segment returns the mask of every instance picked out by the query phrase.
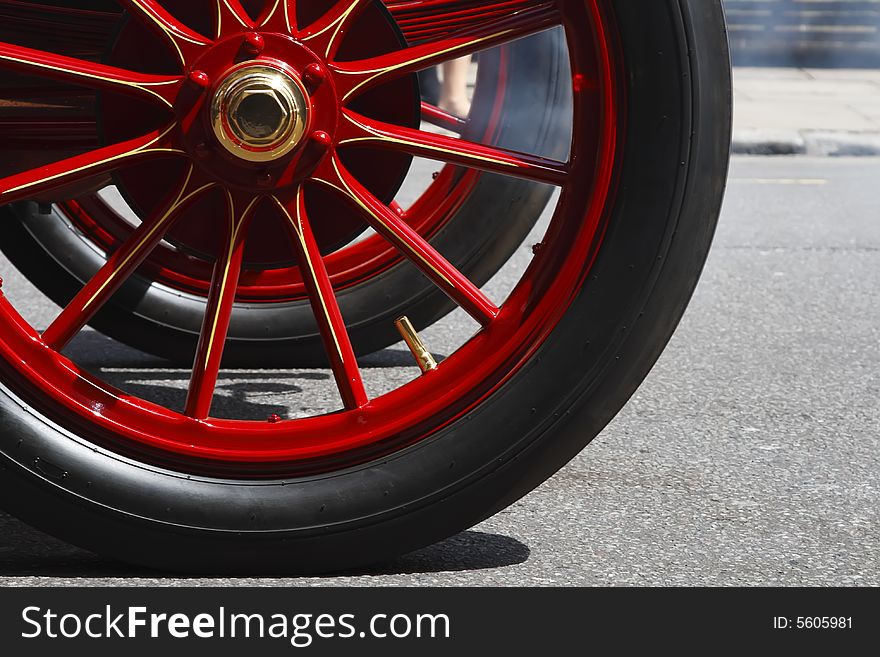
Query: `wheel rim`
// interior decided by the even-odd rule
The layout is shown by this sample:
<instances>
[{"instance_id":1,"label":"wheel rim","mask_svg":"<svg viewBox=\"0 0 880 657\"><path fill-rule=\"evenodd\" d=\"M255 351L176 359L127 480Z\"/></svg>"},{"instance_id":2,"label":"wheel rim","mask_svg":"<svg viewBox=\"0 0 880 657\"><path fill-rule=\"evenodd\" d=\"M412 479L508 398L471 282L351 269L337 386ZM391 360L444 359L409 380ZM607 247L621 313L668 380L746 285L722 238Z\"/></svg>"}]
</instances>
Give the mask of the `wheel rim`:
<instances>
[{"instance_id":1,"label":"wheel rim","mask_svg":"<svg viewBox=\"0 0 880 657\"><path fill-rule=\"evenodd\" d=\"M256 23L234 0L218 4L219 42L227 53L260 35L262 43L280 43L279 33L293 33L299 43L296 56L270 62L298 81L313 63L322 67L319 89L336 104L322 97L317 124L309 123L301 147L273 162L272 180L252 192L253 167L236 161L233 174L205 165L198 152L201 136L187 134L210 95L198 70L160 79L0 43L0 66L79 82L104 91L140 96L171 107L176 122L187 122L183 131L161 127L139 137L52 166L50 173L30 171L0 179L0 204L39 197L124 161L173 153L183 162L184 182L171 196L164 211L146 221L41 335L26 322L5 297L0 299L0 356L6 377L31 404L102 445L187 470L274 474L341 467L410 445L466 413L526 365L561 317L587 273L601 241L608 198L613 186L618 108L616 81L620 69L613 55L611 21L594 0L522 4L506 11L487 1L471 32L447 33L378 58L345 63L333 60L338 41L367 0L332 2L328 12L299 31L289 20L295 9L292 2L270 2ZM346 103L387 76L406 73L457 56L525 37L558 24L566 29L572 66L575 115L572 158L566 163L380 123L346 110ZM218 201L226 207L224 246L214 270L207 312L183 414L123 393L77 367L59 352L159 242L180 206ZM344 408L328 415L290 420L273 417L267 421L219 420L208 416L238 282L248 225L259 203L272 208L290 225L290 237L307 272L305 286L316 315ZM354 143L441 159L451 164L552 184L562 188L557 209L541 248L510 296L499 308L384 204L348 174L338 152ZM437 368L386 395L368 400L327 269L310 225L306 191L312 184L331 189L361 211L366 221L483 327ZM187 29L153 1L121 0L121 4L179 50L182 58L202 62L215 42ZM440 2L436 26L455 13ZM185 105L182 93L201 99ZM313 53L331 53L326 60Z\"/></svg>"}]
</instances>

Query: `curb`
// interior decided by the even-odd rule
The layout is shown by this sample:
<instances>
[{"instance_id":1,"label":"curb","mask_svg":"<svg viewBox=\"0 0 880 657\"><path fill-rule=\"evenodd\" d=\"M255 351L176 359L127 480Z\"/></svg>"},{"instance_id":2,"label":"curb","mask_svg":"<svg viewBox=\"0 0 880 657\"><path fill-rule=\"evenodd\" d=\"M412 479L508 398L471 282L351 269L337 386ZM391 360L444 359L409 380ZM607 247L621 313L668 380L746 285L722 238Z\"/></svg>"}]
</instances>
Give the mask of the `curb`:
<instances>
[{"instance_id":1,"label":"curb","mask_svg":"<svg viewBox=\"0 0 880 657\"><path fill-rule=\"evenodd\" d=\"M739 129L734 131L732 150L733 154L774 156L787 155L801 155L834 157L857 156L872 157L880 156L880 133L848 132L842 131Z\"/></svg>"}]
</instances>

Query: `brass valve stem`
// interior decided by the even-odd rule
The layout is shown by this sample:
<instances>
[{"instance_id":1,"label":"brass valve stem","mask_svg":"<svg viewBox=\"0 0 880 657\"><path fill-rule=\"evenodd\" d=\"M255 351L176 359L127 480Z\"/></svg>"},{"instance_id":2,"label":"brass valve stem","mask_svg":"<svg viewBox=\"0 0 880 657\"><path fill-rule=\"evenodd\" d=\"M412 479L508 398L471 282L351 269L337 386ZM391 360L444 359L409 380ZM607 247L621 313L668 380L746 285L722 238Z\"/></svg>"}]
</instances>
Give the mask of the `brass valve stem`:
<instances>
[{"instance_id":1,"label":"brass valve stem","mask_svg":"<svg viewBox=\"0 0 880 657\"><path fill-rule=\"evenodd\" d=\"M408 317L404 316L395 321L395 325L409 348L423 374L435 370L438 366L437 362L424 343L412 324Z\"/></svg>"}]
</instances>

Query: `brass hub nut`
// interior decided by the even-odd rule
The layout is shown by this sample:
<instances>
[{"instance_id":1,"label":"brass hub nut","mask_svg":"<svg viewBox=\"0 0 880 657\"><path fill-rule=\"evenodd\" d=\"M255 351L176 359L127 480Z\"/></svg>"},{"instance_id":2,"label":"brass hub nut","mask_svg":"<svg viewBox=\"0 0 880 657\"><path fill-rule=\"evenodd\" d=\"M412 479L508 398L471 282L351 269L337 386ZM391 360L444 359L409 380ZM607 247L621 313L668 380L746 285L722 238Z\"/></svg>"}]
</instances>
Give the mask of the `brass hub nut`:
<instances>
[{"instance_id":1,"label":"brass hub nut","mask_svg":"<svg viewBox=\"0 0 880 657\"><path fill-rule=\"evenodd\" d=\"M215 135L223 147L237 157L252 162L270 162L285 156L300 144L305 133L308 121L308 102L301 82L279 69L256 63L231 72L215 92L211 108L211 120Z\"/></svg>"}]
</instances>

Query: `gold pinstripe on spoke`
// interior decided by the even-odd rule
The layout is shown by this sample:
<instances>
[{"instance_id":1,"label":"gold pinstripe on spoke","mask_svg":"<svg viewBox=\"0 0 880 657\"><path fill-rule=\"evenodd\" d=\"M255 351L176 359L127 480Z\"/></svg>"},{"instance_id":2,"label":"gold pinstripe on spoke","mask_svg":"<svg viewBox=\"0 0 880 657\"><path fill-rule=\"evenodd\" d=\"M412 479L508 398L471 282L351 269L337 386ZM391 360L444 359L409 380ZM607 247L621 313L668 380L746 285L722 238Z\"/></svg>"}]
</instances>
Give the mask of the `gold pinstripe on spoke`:
<instances>
[{"instance_id":1,"label":"gold pinstripe on spoke","mask_svg":"<svg viewBox=\"0 0 880 657\"><path fill-rule=\"evenodd\" d=\"M305 257L305 265L314 284L321 305L321 309L334 342L340 362L344 361L342 349L330 316L316 273L307 248L302 225L303 220L301 213L303 189L301 185L296 195L297 215L295 220L284 205L276 196L272 196L272 200L277 204L284 216L293 228Z\"/></svg>"},{"instance_id":2,"label":"gold pinstripe on spoke","mask_svg":"<svg viewBox=\"0 0 880 657\"><path fill-rule=\"evenodd\" d=\"M115 281L119 274L134 258L142 246L154 238L157 232L163 229L168 221L176 212L182 206L198 195L214 187L216 183L209 183L191 192L184 197L193 173L193 166L190 165L186 180L176 199L157 222L142 238L131 252L116 268L113 272L83 307L83 312L87 311L108 286Z\"/></svg>"},{"instance_id":3,"label":"gold pinstripe on spoke","mask_svg":"<svg viewBox=\"0 0 880 657\"><path fill-rule=\"evenodd\" d=\"M174 124L163 133L150 142L140 147L129 152L125 153L62 173L47 177L13 188L5 190L0 190L0 197L4 194L9 194L44 184L53 180L74 174L112 162L131 157L135 155L150 153L162 153L185 154L182 150L171 148L152 148L153 145L161 141L175 128L176 124Z\"/></svg>"},{"instance_id":4,"label":"gold pinstripe on spoke","mask_svg":"<svg viewBox=\"0 0 880 657\"><path fill-rule=\"evenodd\" d=\"M149 82L139 83L111 78L91 73L87 73L69 69L59 69L59 67L23 59L9 55L0 54L0 60L4 60L18 63L31 67L40 68L50 70L62 70L74 76L90 79L100 80L106 82L116 85L137 89L158 99L168 107L173 109L173 104L162 96L147 87L160 87L175 84L179 84L181 80L178 78L155 82Z\"/></svg>"},{"instance_id":5,"label":"gold pinstripe on spoke","mask_svg":"<svg viewBox=\"0 0 880 657\"><path fill-rule=\"evenodd\" d=\"M335 28L335 30L330 40L324 53L325 57L329 57L333 46L337 38L342 27L352 13L358 6L362 0L352 0L347 10L340 15L337 19L318 32L310 35L303 40L306 42L324 34L328 31Z\"/></svg>"},{"instance_id":6,"label":"gold pinstripe on spoke","mask_svg":"<svg viewBox=\"0 0 880 657\"><path fill-rule=\"evenodd\" d=\"M179 39L197 45L204 46L208 45L208 41L199 41L175 31L158 17L154 13L144 6L141 0L131 0L131 2L142 9L142 14L162 30L169 38L177 53L179 60L182 65L186 65L186 60L177 41Z\"/></svg>"},{"instance_id":7,"label":"gold pinstripe on spoke","mask_svg":"<svg viewBox=\"0 0 880 657\"><path fill-rule=\"evenodd\" d=\"M271 10L265 18L261 27L265 26L273 17L278 10L279 6L283 3L283 9L285 24L288 32L292 31L293 26L290 19L289 10L287 0L276 0Z\"/></svg>"},{"instance_id":8,"label":"gold pinstripe on spoke","mask_svg":"<svg viewBox=\"0 0 880 657\"><path fill-rule=\"evenodd\" d=\"M374 75L364 80L345 94L343 102L349 100L363 87L371 83L378 78L400 69L441 56L453 53L459 50L463 50L487 41L504 36L508 34L515 33L515 29L509 29L462 43L444 50L430 53L421 57L392 66L366 70L349 71L337 69L337 73L343 75L360 75L373 73Z\"/></svg>"},{"instance_id":9,"label":"gold pinstripe on spoke","mask_svg":"<svg viewBox=\"0 0 880 657\"><path fill-rule=\"evenodd\" d=\"M466 157L471 159L500 165L514 169L524 168L519 165L509 161L476 154L466 153L462 153L431 144L427 144L390 136L368 126L346 114L347 119L365 131L373 135L380 140L440 153L445 153L449 155ZM361 137L357 138L346 139L339 142L339 146L355 143L375 140L371 137Z\"/></svg>"},{"instance_id":10,"label":"gold pinstripe on spoke","mask_svg":"<svg viewBox=\"0 0 880 657\"><path fill-rule=\"evenodd\" d=\"M225 261L225 268L223 273L219 298L222 299L226 291L232 257L240 234L246 225L248 216L258 202L263 197L255 197L240 216L236 217L234 200L231 194L227 189L226 193L227 199L230 236ZM209 335L208 344L205 356L205 371L207 371L210 356L213 351L219 320L219 312L220 308L219 304L212 320L212 325Z\"/></svg>"},{"instance_id":11,"label":"gold pinstripe on spoke","mask_svg":"<svg viewBox=\"0 0 880 657\"><path fill-rule=\"evenodd\" d=\"M225 6L241 26L247 29L252 28L243 21L236 10L229 4L228 0L216 0L217 14L217 26L216 35L218 39L223 32L222 30L223 12L222 7Z\"/></svg>"},{"instance_id":12,"label":"gold pinstripe on spoke","mask_svg":"<svg viewBox=\"0 0 880 657\"><path fill-rule=\"evenodd\" d=\"M385 220L367 206L351 188L346 182L339 167L338 161L334 158L333 165L338 179L343 186L342 188L332 182L319 178L313 178L314 181L330 187L350 198L370 216L371 216L387 230L392 233L396 234L394 228L388 224ZM453 288L456 287L445 274L437 269L419 253L401 240L401 246L413 257L433 272L448 285Z\"/></svg>"}]
</instances>

